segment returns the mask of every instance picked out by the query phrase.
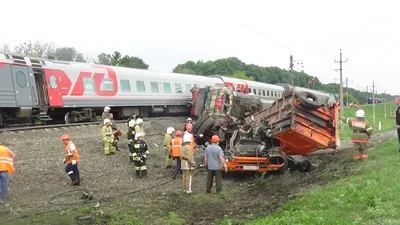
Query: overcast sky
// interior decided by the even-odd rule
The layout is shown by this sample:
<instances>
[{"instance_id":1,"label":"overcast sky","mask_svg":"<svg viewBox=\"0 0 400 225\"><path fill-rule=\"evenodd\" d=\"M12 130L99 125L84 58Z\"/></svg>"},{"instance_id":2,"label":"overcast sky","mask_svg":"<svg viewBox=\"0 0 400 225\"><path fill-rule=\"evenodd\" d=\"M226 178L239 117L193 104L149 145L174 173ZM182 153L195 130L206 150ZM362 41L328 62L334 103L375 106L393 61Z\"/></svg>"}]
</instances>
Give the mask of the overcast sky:
<instances>
[{"instance_id":1,"label":"overcast sky","mask_svg":"<svg viewBox=\"0 0 400 225\"><path fill-rule=\"evenodd\" d=\"M363 90L375 80L378 92L386 91L391 94L399 94L400 76L396 70L399 63L397 55L400 49L400 16L398 12L400 4L395 1L376 1L346 0L324 1L320 0L262 1L231 1L204 0L200 1L150 0L132 1L77 0L61 1L20 0L1 2L1 11L2 19L0 37L0 44L8 43L14 45L21 41L29 40L52 41L58 46L72 46L90 58L96 58L100 52L110 52L117 50L122 53L140 57L149 64L151 70L169 72L178 64L191 60L211 60L234 56L245 62L263 66L289 67L289 56L292 54L296 60L303 60L305 72L318 77L323 83L338 82L339 72L333 71L340 66L333 60L339 60L339 50L343 49L344 61L347 57L349 61L343 64L343 76L348 78L350 87Z\"/></svg>"}]
</instances>

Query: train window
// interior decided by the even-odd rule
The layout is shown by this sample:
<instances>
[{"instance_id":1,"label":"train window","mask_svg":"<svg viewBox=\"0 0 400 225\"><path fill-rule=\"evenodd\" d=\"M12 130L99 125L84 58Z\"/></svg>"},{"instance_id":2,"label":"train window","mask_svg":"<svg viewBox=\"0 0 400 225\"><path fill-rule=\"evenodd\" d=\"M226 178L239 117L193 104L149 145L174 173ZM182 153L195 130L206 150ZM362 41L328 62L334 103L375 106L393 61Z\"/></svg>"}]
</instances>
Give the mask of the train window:
<instances>
[{"instance_id":1,"label":"train window","mask_svg":"<svg viewBox=\"0 0 400 225\"><path fill-rule=\"evenodd\" d=\"M50 76L49 79L50 83L50 87L53 89L56 89L57 87L57 80L55 76Z\"/></svg>"},{"instance_id":2,"label":"train window","mask_svg":"<svg viewBox=\"0 0 400 225\"><path fill-rule=\"evenodd\" d=\"M165 93L171 93L171 90L170 83L163 83L163 88Z\"/></svg>"},{"instance_id":3,"label":"train window","mask_svg":"<svg viewBox=\"0 0 400 225\"><path fill-rule=\"evenodd\" d=\"M187 94L188 93L190 93L191 87L191 85L190 84L186 84L185 86Z\"/></svg>"},{"instance_id":4,"label":"train window","mask_svg":"<svg viewBox=\"0 0 400 225\"><path fill-rule=\"evenodd\" d=\"M83 79L84 89L90 91L94 91L94 82L93 78L84 77Z\"/></svg>"},{"instance_id":5,"label":"train window","mask_svg":"<svg viewBox=\"0 0 400 225\"><path fill-rule=\"evenodd\" d=\"M274 91L274 96L277 97L277 91Z\"/></svg>"},{"instance_id":6,"label":"train window","mask_svg":"<svg viewBox=\"0 0 400 225\"><path fill-rule=\"evenodd\" d=\"M145 85L143 81L136 81L136 88L138 92L145 92L146 90L145 89Z\"/></svg>"},{"instance_id":7,"label":"train window","mask_svg":"<svg viewBox=\"0 0 400 225\"><path fill-rule=\"evenodd\" d=\"M262 90L258 89L258 95L261 96L261 91Z\"/></svg>"},{"instance_id":8,"label":"train window","mask_svg":"<svg viewBox=\"0 0 400 225\"><path fill-rule=\"evenodd\" d=\"M265 95L265 90L262 90L262 93L264 97Z\"/></svg>"},{"instance_id":9,"label":"train window","mask_svg":"<svg viewBox=\"0 0 400 225\"><path fill-rule=\"evenodd\" d=\"M18 85L23 88L24 87L26 87L27 83L25 74L23 72L19 71L16 74L16 80Z\"/></svg>"},{"instance_id":10,"label":"train window","mask_svg":"<svg viewBox=\"0 0 400 225\"><path fill-rule=\"evenodd\" d=\"M253 89L253 92L256 96L256 89Z\"/></svg>"},{"instance_id":11,"label":"train window","mask_svg":"<svg viewBox=\"0 0 400 225\"><path fill-rule=\"evenodd\" d=\"M238 83L236 92L240 93L241 92L240 87L240 83L239 85Z\"/></svg>"},{"instance_id":12,"label":"train window","mask_svg":"<svg viewBox=\"0 0 400 225\"><path fill-rule=\"evenodd\" d=\"M271 91L267 90L267 96L270 96L270 92Z\"/></svg>"},{"instance_id":13,"label":"train window","mask_svg":"<svg viewBox=\"0 0 400 225\"><path fill-rule=\"evenodd\" d=\"M158 83L156 82L151 82L151 92L154 93L158 93L159 91Z\"/></svg>"},{"instance_id":14,"label":"train window","mask_svg":"<svg viewBox=\"0 0 400 225\"><path fill-rule=\"evenodd\" d=\"M251 87L250 89L249 87L249 93L253 92L252 91Z\"/></svg>"},{"instance_id":15,"label":"train window","mask_svg":"<svg viewBox=\"0 0 400 225\"><path fill-rule=\"evenodd\" d=\"M113 91L114 89L113 81L110 79L104 79L102 80L101 89L103 91Z\"/></svg>"},{"instance_id":16,"label":"train window","mask_svg":"<svg viewBox=\"0 0 400 225\"><path fill-rule=\"evenodd\" d=\"M131 90L130 84L129 80L120 80L121 87L121 91L128 92L132 91Z\"/></svg>"},{"instance_id":17,"label":"train window","mask_svg":"<svg viewBox=\"0 0 400 225\"><path fill-rule=\"evenodd\" d=\"M182 93L182 87L180 83L175 83L175 87L176 93Z\"/></svg>"}]
</instances>

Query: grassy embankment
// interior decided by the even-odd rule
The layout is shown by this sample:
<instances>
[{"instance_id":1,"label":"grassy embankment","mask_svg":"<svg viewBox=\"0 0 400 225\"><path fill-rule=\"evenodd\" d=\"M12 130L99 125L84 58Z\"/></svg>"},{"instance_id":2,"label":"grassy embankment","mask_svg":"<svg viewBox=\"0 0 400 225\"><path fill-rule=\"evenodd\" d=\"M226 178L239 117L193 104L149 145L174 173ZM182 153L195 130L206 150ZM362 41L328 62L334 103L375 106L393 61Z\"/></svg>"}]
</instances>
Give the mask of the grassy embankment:
<instances>
[{"instance_id":1,"label":"grassy embankment","mask_svg":"<svg viewBox=\"0 0 400 225\"><path fill-rule=\"evenodd\" d=\"M357 108L346 108L344 112L344 116L347 117L355 118L355 112L359 109L363 109L365 112L366 119L373 128L373 133L379 133L395 129L395 120L393 116L397 107L393 104L387 102L386 107L387 116L385 119L385 104L375 104L375 125L373 122L373 109L372 105L364 105ZM345 123L345 129L343 133L340 133L340 140L349 140L351 136L351 130ZM381 121L381 130L378 130L379 121Z\"/></svg>"}]
</instances>

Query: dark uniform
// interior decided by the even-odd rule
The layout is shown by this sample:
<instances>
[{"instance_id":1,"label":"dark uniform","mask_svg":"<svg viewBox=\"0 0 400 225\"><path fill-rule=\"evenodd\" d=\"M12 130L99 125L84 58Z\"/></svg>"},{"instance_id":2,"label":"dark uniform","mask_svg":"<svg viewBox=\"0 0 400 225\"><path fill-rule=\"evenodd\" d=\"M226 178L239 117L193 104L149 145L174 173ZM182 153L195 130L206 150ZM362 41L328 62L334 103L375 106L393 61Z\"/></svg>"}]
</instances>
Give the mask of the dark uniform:
<instances>
[{"instance_id":1,"label":"dark uniform","mask_svg":"<svg viewBox=\"0 0 400 225\"><path fill-rule=\"evenodd\" d=\"M142 177L147 175L147 170L146 166L147 156L149 153L147 145L145 141L136 140L133 145L133 158L135 166L136 174L138 177Z\"/></svg>"},{"instance_id":2,"label":"dark uniform","mask_svg":"<svg viewBox=\"0 0 400 225\"><path fill-rule=\"evenodd\" d=\"M358 118L354 119L350 118L341 118L341 120L349 125L353 132L351 139L353 143L353 151L354 149L353 158L356 160L367 158L368 158L368 142L372 133L372 128L364 118Z\"/></svg>"},{"instance_id":3,"label":"dark uniform","mask_svg":"<svg viewBox=\"0 0 400 225\"><path fill-rule=\"evenodd\" d=\"M400 124L400 106L399 106L396 111L396 126L398 127L397 130L398 138L400 144L400 126L399 128ZM399 147L399 151L400 153L400 149Z\"/></svg>"},{"instance_id":4,"label":"dark uniform","mask_svg":"<svg viewBox=\"0 0 400 225\"><path fill-rule=\"evenodd\" d=\"M129 154L130 162L134 162L132 154L134 153L133 143L135 142L135 127L129 127L128 130L127 134L128 144L128 148L130 153Z\"/></svg>"}]
</instances>

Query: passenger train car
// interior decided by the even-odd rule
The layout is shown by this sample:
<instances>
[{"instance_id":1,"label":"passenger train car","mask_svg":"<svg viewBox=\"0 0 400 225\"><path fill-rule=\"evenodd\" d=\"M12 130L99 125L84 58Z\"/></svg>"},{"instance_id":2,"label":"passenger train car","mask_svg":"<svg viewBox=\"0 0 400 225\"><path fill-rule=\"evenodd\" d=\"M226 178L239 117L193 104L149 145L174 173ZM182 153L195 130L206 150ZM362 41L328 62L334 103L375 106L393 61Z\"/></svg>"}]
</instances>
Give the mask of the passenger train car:
<instances>
[{"instance_id":1,"label":"passenger train car","mask_svg":"<svg viewBox=\"0 0 400 225\"><path fill-rule=\"evenodd\" d=\"M265 101L273 101L283 95L284 88L279 86L221 76L214 76L208 77L204 76L172 73L163 73L137 69L73 62L57 61L46 59L41 59L9 54L0 54L0 124L12 122L20 122L21 120L37 118L43 121L56 120L61 120L67 123L89 121L95 120L97 113L101 113L104 107L109 105L117 119L129 117L133 112L146 116L153 114L166 114L189 113L188 103L192 100L191 89L195 86L231 86L235 91L248 94L253 93Z\"/></svg>"}]
</instances>

